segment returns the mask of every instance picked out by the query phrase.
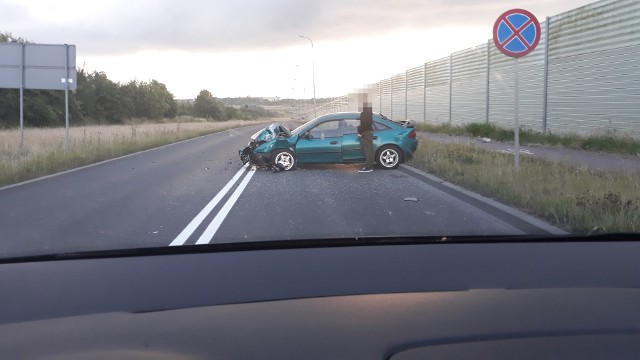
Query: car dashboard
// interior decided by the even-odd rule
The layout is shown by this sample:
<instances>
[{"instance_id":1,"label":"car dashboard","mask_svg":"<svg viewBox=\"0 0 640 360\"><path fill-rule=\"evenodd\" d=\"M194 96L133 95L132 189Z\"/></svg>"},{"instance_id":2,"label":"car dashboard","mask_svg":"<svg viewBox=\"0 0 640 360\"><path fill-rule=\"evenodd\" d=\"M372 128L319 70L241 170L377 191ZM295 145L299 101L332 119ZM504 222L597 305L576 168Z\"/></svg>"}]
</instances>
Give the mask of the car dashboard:
<instances>
[{"instance_id":1,"label":"car dashboard","mask_svg":"<svg viewBox=\"0 0 640 360\"><path fill-rule=\"evenodd\" d=\"M418 239L353 240L185 247L180 249L138 250L128 253L72 254L60 257L26 259L0 263L0 284L4 290L0 299L0 347L5 358L91 359L114 358L145 359L421 359L592 358L637 358L640 354L640 243L613 238L604 241L584 238L471 242L422 242Z\"/></svg>"}]
</instances>

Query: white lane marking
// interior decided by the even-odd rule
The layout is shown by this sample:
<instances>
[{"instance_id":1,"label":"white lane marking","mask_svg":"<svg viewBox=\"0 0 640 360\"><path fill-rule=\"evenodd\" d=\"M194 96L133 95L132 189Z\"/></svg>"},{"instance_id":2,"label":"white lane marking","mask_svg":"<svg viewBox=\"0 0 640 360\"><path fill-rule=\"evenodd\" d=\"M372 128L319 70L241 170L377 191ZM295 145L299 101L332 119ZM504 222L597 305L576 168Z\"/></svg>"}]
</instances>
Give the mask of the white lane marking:
<instances>
[{"instance_id":1,"label":"white lane marking","mask_svg":"<svg viewBox=\"0 0 640 360\"><path fill-rule=\"evenodd\" d=\"M170 244L169 246L176 246L183 245L195 230L229 191L249 166L249 164L245 164L225 186L203 209L187 226Z\"/></svg>"},{"instance_id":2,"label":"white lane marking","mask_svg":"<svg viewBox=\"0 0 640 360\"><path fill-rule=\"evenodd\" d=\"M196 244L208 244L211 240L235 203L248 184L252 177L256 172L255 168L252 168L225 204L215 217L210 224L197 241Z\"/></svg>"}]
</instances>

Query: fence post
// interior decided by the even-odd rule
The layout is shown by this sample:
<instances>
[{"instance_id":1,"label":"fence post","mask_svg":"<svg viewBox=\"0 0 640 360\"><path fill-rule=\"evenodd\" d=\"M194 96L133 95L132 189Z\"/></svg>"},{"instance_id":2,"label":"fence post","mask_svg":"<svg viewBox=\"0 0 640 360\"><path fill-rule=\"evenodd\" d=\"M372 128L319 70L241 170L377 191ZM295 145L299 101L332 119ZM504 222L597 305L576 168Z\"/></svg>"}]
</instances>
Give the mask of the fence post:
<instances>
[{"instance_id":1,"label":"fence post","mask_svg":"<svg viewBox=\"0 0 640 360\"><path fill-rule=\"evenodd\" d=\"M492 40L491 39L487 41L487 54L486 63L487 67L486 76L486 103L485 107L486 111L485 121L488 125L489 122L490 108L490 52Z\"/></svg>"},{"instance_id":2,"label":"fence post","mask_svg":"<svg viewBox=\"0 0 640 360\"><path fill-rule=\"evenodd\" d=\"M452 121L452 83L453 79L452 74L453 67L452 66L453 54L454 53L450 54L449 69L449 125L451 125Z\"/></svg>"},{"instance_id":3,"label":"fence post","mask_svg":"<svg viewBox=\"0 0 640 360\"><path fill-rule=\"evenodd\" d=\"M378 108L378 113L382 114L382 83L381 81L377 83L378 95L379 99Z\"/></svg>"},{"instance_id":4,"label":"fence post","mask_svg":"<svg viewBox=\"0 0 640 360\"><path fill-rule=\"evenodd\" d=\"M406 70L405 73L405 120L408 119L408 70Z\"/></svg>"},{"instance_id":5,"label":"fence post","mask_svg":"<svg viewBox=\"0 0 640 360\"><path fill-rule=\"evenodd\" d=\"M390 118L393 119L393 98L394 82L393 75L390 79Z\"/></svg>"},{"instance_id":6,"label":"fence post","mask_svg":"<svg viewBox=\"0 0 640 360\"><path fill-rule=\"evenodd\" d=\"M424 66L424 73L423 92L423 122L426 123L426 118L427 104L426 106L427 99L426 95L427 91L427 63L425 63Z\"/></svg>"},{"instance_id":7,"label":"fence post","mask_svg":"<svg viewBox=\"0 0 640 360\"><path fill-rule=\"evenodd\" d=\"M545 39L544 70L543 77L543 100L542 123L542 133L546 135L547 129L547 123L548 101L548 77L549 63L550 23L550 17L546 17L545 32L546 30Z\"/></svg>"}]
</instances>

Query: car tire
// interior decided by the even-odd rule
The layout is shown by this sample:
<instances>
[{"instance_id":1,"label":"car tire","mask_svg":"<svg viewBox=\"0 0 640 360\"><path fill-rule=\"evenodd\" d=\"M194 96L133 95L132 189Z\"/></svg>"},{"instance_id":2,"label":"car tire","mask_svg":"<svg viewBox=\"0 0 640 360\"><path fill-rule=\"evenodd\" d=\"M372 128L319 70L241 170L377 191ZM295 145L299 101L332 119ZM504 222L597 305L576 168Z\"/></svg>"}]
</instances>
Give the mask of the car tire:
<instances>
[{"instance_id":1,"label":"car tire","mask_svg":"<svg viewBox=\"0 0 640 360\"><path fill-rule=\"evenodd\" d=\"M277 169L286 171L290 170L294 168L296 162L294 153L287 149L281 149L277 150L272 154L271 161L272 166Z\"/></svg>"},{"instance_id":2,"label":"car tire","mask_svg":"<svg viewBox=\"0 0 640 360\"><path fill-rule=\"evenodd\" d=\"M401 150L397 147L392 145L384 145L378 149L377 153L375 158L378 165L379 166L384 169L396 169L402 161L402 154Z\"/></svg>"}]
</instances>

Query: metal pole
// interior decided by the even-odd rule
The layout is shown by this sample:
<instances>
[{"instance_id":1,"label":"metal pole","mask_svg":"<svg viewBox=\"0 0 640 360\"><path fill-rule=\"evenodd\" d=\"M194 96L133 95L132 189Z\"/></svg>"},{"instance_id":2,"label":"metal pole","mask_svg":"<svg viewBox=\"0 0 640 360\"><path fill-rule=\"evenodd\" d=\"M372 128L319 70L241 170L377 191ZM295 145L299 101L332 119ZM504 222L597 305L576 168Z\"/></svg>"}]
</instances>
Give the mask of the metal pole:
<instances>
[{"instance_id":1,"label":"metal pole","mask_svg":"<svg viewBox=\"0 0 640 360\"><path fill-rule=\"evenodd\" d=\"M409 70L405 71L405 119L408 119L408 71Z\"/></svg>"},{"instance_id":2,"label":"metal pole","mask_svg":"<svg viewBox=\"0 0 640 360\"><path fill-rule=\"evenodd\" d=\"M65 151L69 152L69 115L68 102L69 80L69 45L65 44L66 61L65 64Z\"/></svg>"},{"instance_id":3,"label":"metal pole","mask_svg":"<svg viewBox=\"0 0 640 360\"><path fill-rule=\"evenodd\" d=\"M424 66L424 73L423 92L423 122L426 123L426 115L427 107L426 103L427 83L427 63L425 63Z\"/></svg>"},{"instance_id":4,"label":"metal pole","mask_svg":"<svg viewBox=\"0 0 640 360\"><path fill-rule=\"evenodd\" d=\"M311 38L305 36L299 35L299 37L308 39L310 41L312 48L312 72L313 92L313 97L314 113L314 117L317 117L316 102L315 81L315 64L314 51L314 47L313 42Z\"/></svg>"},{"instance_id":5,"label":"metal pole","mask_svg":"<svg viewBox=\"0 0 640 360\"><path fill-rule=\"evenodd\" d=\"M452 79L453 81L452 72L452 64L453 54L450 54L449 69L449 125L451 125L452 121Z\"/></svg>"},{"instance_id":6,"label":"metal pole","mask_svg":"<svg viewBox=\"0 0 640 360\"><path fill-rule=\"evenodd\" d=\"M379 100L379 113L382 114L382 81L378 82L378 86Z\"/></svg>"},{"instance_id":7,"label":"metal pole","mask_svg":"<svg viewBox=\"0 0 640 360\"><path fill-rule=\"evenodd\" d=\"M490 54L491 44L492 40L490 39L487 43L487 55L486 62L487 66L486 77L486 108L485 121L488 125L489 122L490 109L489 111L490 104Z\"/></svg>"},{"instance_id":8,"label":"metal pole","mask_svg":"<svg viewBox=\"0 0 640 360\"><path fill-rule=\"evenodd\" d=\"M548 81L549 61L549 57L550 19L549 17L546 17L545 32L545 48L544 63L543 86L543 100L542 123L542 133L546 135L547 129L547 123L548 101Z\"/></svg>"},{"instance_id":9,"label":"metal pole","mask_svg":"<svg viewBox=\"0 0 640 360\"><path fill-rule=\"evenodd\" d=\"M19 102L20 110L20 131L19 129L20 137L20 143L19 147L21 151L24 147L24 108L23 99L24 93L22 85L20 88L20 98Z\"/></svg>"},{"instance_id":10,"label":"metal pole","mask_svg":"<svg viewBox=\"0 0 640 360\"><path fill-rule=\"evenodd\" d=\"M21 65L20 69L21 75L20 100L19 98L20 116L20 131L19 129L20 137L20 150L22 150L24 146L24 103L23 99L24 95L25 77L24 72L24 66L25 60L24 62L25 50L25 43L20 44L21 48Z\"/></svg>"},{"instance_id":11,"label":"metal pole","mask_svg":"<svg viewBox=\"0 0 640 360\"><path fill-rule=\"evenodd\" d=\"M391 77L390 80L391 84L390 85L390 118L393 119L393 100L394 84L393 77Z\"/></svg>"},{"instance_id":12,"label":"metal pole","mask_svg":"<svg viewBox=\"0 0 640 360\"><path fill-rule=\"evenodd\" d=\"M518 170L520 169L520 154L519 131L519 65L518 58L514 58L514 106L515 120L514 128L515 142L515 169Z\"/></svg>"}]
</instances>

